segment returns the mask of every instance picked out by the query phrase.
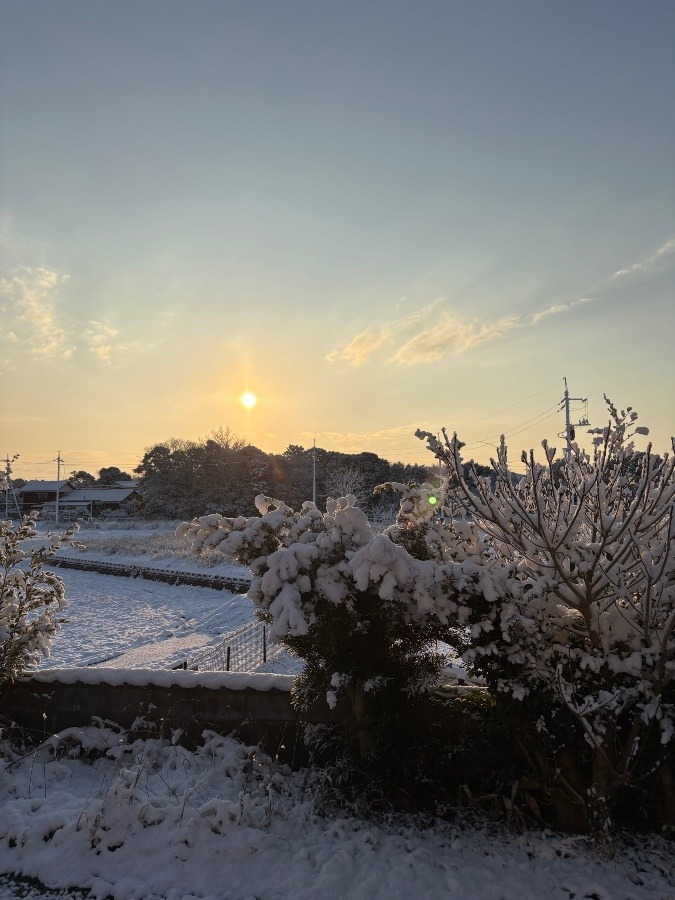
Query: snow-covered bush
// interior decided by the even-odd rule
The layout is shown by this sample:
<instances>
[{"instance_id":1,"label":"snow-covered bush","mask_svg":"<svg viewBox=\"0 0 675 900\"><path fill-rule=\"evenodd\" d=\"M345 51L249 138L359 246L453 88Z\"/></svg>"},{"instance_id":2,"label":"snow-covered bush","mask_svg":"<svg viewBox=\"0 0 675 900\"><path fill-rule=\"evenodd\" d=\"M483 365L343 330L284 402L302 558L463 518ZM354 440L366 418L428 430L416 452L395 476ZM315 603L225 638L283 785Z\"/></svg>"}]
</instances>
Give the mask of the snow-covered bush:
<instances>
[{"instance_id":1,"label":"snow-covered bush","mask_svg":"<svg viewBox=\"0 0 675 900\"><path fill-rule=\"evenodd\" d=\"M49 537L39 541L34 519L27 517L22 522L0 521L0 684L15 679L28 669L36 665L41 657L48 658L53 637L63 619L58 615L66 604L63 581L59 576L45 569L46 564L63 542L72 540L72 532L67 532L57 537Z\"/></svg>"},{"instance_id":2,"label":"snow-covered bush","mask_svg":"<svg viewBox=\"0 0 675 900\"><path fill-rule=\"evenodd\" d=\"M439 661L432 651L434 639L453 644L471 671L483 677L495 697L510 702L531 735L544 734L556 754L566 744L566 763L558 754L547 771L558 773L583 815L604 813L625 788L633 789L641 778L661 778L664 805L675 815L672 769L675 723L675 456L636 451L632 438L647 431L637 426L634 410L618 411L610 402L608 427L594 431L591 453L573 443L561 466L554 449L543 441L544 463L524 453L525 476L512 473L503 439L488 477L464 466L460 440L418 432L448 469L440 484L415 486L392 482L380 487L402 497L396 523L378 535L351 497L329 502L325 514L308 502L297 513L279 501L257 497L258 517L229 519L213 514L179 526L178 533L191 539L194 549L216 547L252 568L250 598L284 643L307 661L295 695L301 705L325 696L332 705L343 695L352 705L362 751L370 749L376 710L389 710L390 720L403 697L421 693L435 678Z\"/></svg>"},{"instance_id":3,"label":"snow-covered bush","mask_svg":"<svg viewBox=\"0 0 675 900\"><path fill-rule=\"evenodd\" d=\"M432 434L417 432L447 467L451 494L464 508L465 517L451 520L450 531L464 528L469 517L489 547L483 561L495 588L458 605L457 616L471 628L471 646L463 656L496 693L506 694L530 710L539 709L538 729L559 733L575 724L590 750L590 792L600 809L624 788L661 767L663 788L675 813L671 774L665 761L673 755L675 717L675 456L638 453L631 438L648 430L634 426L638 415L630 408L620 412L608 401L610 421L606 429L595 429L591 454L574 443L562 466L554 465L555 449L543 442L545 463L536 462L533 452L521 455L526 474L517 480L510 469L503 437L491 477L466 479L458 436L440 441Z\"/></svg>"},{"instance_id":4,"label":"snow-covered bush","mask_svg":"<svg viewBox=\"0 0 675 900\"><path fill-rule=\"evenodd\" d=\"M179 526L177 533L190 539L194 550L216 547L251 567L252 582L249 594L259 613L284 644L307 662L303 673L296 681L295 699L302 707L322 697L333 707L341 696L349 699L359 731L359 743L363 753L372 748L371 722L391 701L401 706L401 692L411 697L425 690L434 681L440 662L432 641L447 638L453 623L453 573L432 558L417 559L388 534L376 534L352 495L328 502L325 514L308 501L296 512L278 500L257 496L256 503L260 517L230 519L212 514Z\"/></svg>"}]
</instances>

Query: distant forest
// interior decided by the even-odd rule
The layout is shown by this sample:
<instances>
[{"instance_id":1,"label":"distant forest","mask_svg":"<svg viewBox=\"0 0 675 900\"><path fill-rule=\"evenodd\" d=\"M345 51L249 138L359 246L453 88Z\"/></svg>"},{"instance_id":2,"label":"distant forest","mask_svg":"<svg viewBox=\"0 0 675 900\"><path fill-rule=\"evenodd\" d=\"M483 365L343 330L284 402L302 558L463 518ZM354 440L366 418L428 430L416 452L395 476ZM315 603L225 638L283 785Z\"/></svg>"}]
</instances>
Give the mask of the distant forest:
<instances>
[{"instance_id":1,"label":"distant forest","mask_svg":"<svg viewBox=\"0 0 675 900\"><path fill-rule=\"evenodd\" d=\"M267 454L226 429L220 429L198 442L172 438L147 449L134 473L141 481L139 488L143 497L139 513L145 517L188 518L212 512L230 516L255 514L254 497L259 494L276 497L297 510L305 500L312 500L315 471L317 504L325 509L326 498L354 494L372 516L390 517L392 504L398 505L391 494L373 496L373 487L387 481L422 483L430 477L433 470L426 466L392 463L370 452L351 454L290 445L280 454Z\"/></svg>"}]
</instances>

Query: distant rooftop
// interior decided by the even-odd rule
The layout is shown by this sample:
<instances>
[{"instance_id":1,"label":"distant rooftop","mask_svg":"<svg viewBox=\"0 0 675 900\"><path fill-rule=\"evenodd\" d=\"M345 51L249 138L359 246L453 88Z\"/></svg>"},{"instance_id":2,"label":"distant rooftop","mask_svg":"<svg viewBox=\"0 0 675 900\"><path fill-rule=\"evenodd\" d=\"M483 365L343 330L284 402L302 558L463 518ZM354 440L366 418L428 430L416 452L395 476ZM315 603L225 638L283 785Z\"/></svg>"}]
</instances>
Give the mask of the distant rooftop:
<instances>
[{"instance_id":1,"label":"distant rooftop","mask_svg":"<svg viewBox=\"0 0 675 900\"><path fill-rule=\"evenodd\" d=\"M19 490L23 492L30 491L55 491L60 490L67 485L72 485L68 478L60 481L32 480L25 483Z\"/></svg>"},{"instance_id":2,"label":"distant rooftop","mask_svg":"<svg viewBox=\"0 0 675 900\"><path fill-rule=\"evenodd\" d=\"M109 502L119 503L123 502L130 496L135 493L135 489L113 488L101 488L93 487L91 488L81 489L70 492L61 502L64 505L84 504L93 501L94 503ZM56 504L43 504L49 506Z\"/></svg>"}]
</instances>

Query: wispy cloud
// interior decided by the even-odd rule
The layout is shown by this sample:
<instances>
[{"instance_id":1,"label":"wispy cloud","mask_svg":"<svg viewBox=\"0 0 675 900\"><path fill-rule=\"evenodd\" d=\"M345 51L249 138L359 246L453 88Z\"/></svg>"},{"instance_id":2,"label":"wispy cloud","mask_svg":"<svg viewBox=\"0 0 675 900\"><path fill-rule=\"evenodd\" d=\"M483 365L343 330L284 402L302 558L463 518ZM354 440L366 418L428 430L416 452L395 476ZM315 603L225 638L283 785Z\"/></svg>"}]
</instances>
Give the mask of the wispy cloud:
<instances>
[{"instance_id":1,"label":"wispy cloud","mask_svg":"<svg viewBox=\"0 0 675 900\"><path fill-rule=\"evenodd\" d=\"M107 320L90 320L84 327L69 318L60 303L60 293L70 276L44 266L20 268L0 280L0 297L4 302L0 304L6 324L2 336L5 346L14 345L13 353L24 351L34 358L51 359L69 359L79 350L88 352L101 361L110 364L117 355L142 348L139 342L125 340L117 327Z\"/></svg>"},{"instance_id":2,"label":"wispy cloud","mask_svg":"<svg viewBox=\"0 0 675 900\"><path fill-rule=\"evenodd\" d=\"M357 367L364 364L380 348L390 343L399 335L409 330L419 323L429 318L435 313L442 301L439 297L429 304L413 312L384 324L375 330L366 330L358 334L342 349L335 349L326 355L326 360L330 362L342 361L352 366Z\"/></svg>"},{"instance_id":3,"label":"wispy cloud","mask_svg":"<svg viewBox=\"0 0 675 900\"><path fill-rule=\"evenodd\" d=\"M9 277L0 279L0 294L6 299L14 320L14 328L10 333L16 343L23 343L33 356L50 358L55 357L68 358L73 354L75 347L67 332L59 323L57 312L59 287L68 280L68 275L42 266L40 267L23 267Z\"/></svg>"},{"instance_id":4,"label":"wispy cloud","mask_svg":"<svg viewBox=\"0 0 675 900\"><path fill-rule=\"evenodd\" d=\"M533 314L530 318L529 323L533 325L550 316L556 315L567 312L579 305L593 302L596 298L591 298L584 297L566 304L554 304Z\"/></svg>"},{"instance_id":5,"label":"wispy cloud","mask_svg":"<svg viewBox=\"0 0 675 900\"><path fill-rule=\"evenodd\" d=\"M438 320L411 337L391 356L391 362L400 365L411 366L435 362L447 355L461 353L476 346L496 339L519 325L519 318L515 316L506 317L492 321L483 321L462 318L445 312Z\"/></svg>"},{"instance_id":6,"label":"wispy cloud","mask_svg":"<svg viewBox=\"0 0 675 900\"><path fill-rule=\"evenodd\" d=\"M370 451L394 449L393 444L400 448L402 440L408 442L413 453L418 447L418 443L414 435L418 428L429 427L428 423L416 421L411 423L394 427L365 432L351 432L325 431L317 433L311 432L301 432L300 437L308 445L315 437L318 444L328 449L340 450L344 452L360 452L367 448L378 448Z\"/></svg>"},{"instance_id":7,"label":"wispy cloud","mask_svg":"<svg viewBox=\"0 0 675 900\"><path fill-rule=\"evenodd\" d=\"M633 274L651 269L659 263L666 256L675 253L675 237L665 243L649 256L625 268L620 269L612 275L613 279L624 277Z\"/></svg>"},{"instance_id":8,"label":"wispy cloud","mask_svg":"<svg viewBox=\"0 0 675 900\"><path fill-rule=\"evenodd\" d=\"M377 333L370 331L365 331L355 336L342 350L334 349L325 358L330 362L343 361L353 366L359 366L365 363L372 354L390 339L386 331L381 331Z\"/></svg>"},{"instance_id":9,"label":"wispy cloud","mask_svg":"<svg viewBox=\"0 0 675 900\"><path fill-rule=\"evenodd\" d=\"M113 360L113 355L129 350L131 346L118 339L119 330L107 322L92 320L84 331L84 337L87 343L89 351L99 359L110 364Z\"/></svg>"},{"instance_id":10,"label":"wispy cloud","mask_svg":"<svg viewBox=\"0 0 675 900\"><path fill-rule=\"evenodd\" d=\"M580 305L590 303L596 298L582 297L571 302L555 304L529 315L512 315L491 319L463 316L451 310L441 308L442 300L437 300L407 316L385 323L376 329L364 330L351 339L343 348L331 351L325 358L330 362L343 362L355 368L368 362L377 351L387 348L386 362L398 366L415 366L437 362L446 356L461 354L478 346L500 339L513 330L535 326L548 317L570 312Z\"/></svg>"}]
</instances>

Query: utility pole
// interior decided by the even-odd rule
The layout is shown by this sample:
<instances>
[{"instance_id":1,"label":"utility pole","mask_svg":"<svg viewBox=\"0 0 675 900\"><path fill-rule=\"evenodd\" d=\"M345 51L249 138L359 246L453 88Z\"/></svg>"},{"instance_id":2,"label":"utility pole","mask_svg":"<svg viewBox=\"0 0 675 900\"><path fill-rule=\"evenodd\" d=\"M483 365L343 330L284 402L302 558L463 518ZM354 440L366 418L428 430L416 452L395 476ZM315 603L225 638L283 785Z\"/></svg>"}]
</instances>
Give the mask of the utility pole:
<instances>
[{"instance_id":1,"label":"utility pole","mask_svg":"<svg viewBox=\"0 0 675 900\"><path fill-rule=\"evenodd\" d=\"M313 470L312 493L312 499L314 504L316 505L316 441L314 438L313 445Z\"/></svg>"},{"instance_id":2,"label":"utility pole","mask_svg":"<svg viewBox=\"0 0 675 900\"><path fill-rule=\"evenodd\" d=\"M588 425L589 423L587 415L587 398L574 397L570 397L566 377L564 379L565 389L563 399L560 406L564 406L565 414L565 433L558 435L566 440L565 454L568 462L571 455L571 444L575 439L576 435L575 428ZM571 423L570 412L570 402L577 401L585 404L586 414L576 423Z\"/></svg>"},{"instance_id":3,"label":"utility pole","mask_svg":"<svg viewBox=\"0 0 675 900\"><path fill-rule=\"evenodd\" d=\"M56 463L57 461L57 487L56 494L55 517L55 523L58 527L59 521L59 504L60 482L60 478L61 464L65 461L60 457L60 449L57 454Z\"/></svg>"},{"instance_id":4,"label":"utility pole","mask_svg":"<svg viewBox=\"0 0 675 900\"><path fill-rule=\"evenodd\" d=\"M21 512L14 488L11 479L11 464L19 458L19 454L14 454L10 461L9 455L7 453L5 460L5 517L9 520L9 498L10 490L12 495L19 519L21 519Z\"/></svg>"}]
</instances>

